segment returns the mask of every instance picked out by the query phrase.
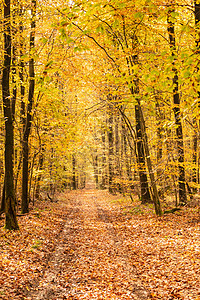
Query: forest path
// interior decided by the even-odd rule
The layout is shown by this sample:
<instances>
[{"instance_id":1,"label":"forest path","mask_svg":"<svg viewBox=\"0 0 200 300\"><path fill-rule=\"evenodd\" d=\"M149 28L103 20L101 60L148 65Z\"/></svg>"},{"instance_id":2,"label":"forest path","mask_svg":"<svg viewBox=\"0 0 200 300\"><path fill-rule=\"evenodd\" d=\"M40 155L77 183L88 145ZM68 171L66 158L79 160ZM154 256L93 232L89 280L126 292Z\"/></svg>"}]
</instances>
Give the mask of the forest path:
<instances>
[{"instance_id":1,"label":"forest path","mask_svg":"<svg viewBox=\"0 0 200 300\"><path fill-rule=\"evenodd\" d=\"M132 299L139 300L148 299L148 292L143 288L136 272L136 268L131 263L120 229L119 222L121 222L120 211L116 205L108 200L108 193L101 191L86 189L73 194L70 200L70 212L66 219L66 223L63 230L58 239L56 248L49 261L43 276L35 290L30 292L29 299L37 300L46 299L50 300L69 299Z\"/></svg>"}]
</instances>

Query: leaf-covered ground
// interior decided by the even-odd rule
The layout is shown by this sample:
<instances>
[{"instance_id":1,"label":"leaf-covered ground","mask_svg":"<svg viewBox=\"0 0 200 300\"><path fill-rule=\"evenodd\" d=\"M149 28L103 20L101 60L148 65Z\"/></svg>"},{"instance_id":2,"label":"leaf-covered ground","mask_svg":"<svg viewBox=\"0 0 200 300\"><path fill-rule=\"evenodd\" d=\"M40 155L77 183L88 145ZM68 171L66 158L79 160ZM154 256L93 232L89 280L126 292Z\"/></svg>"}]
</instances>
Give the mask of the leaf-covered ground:
<instances>
[{"instance_id":1,"label":"leaf-covered ground","mask_svg":"<svg viewBox=\"0 0 200 300\"><path fill-rule=\"evenodd\" d=\"M29 215L19 217L20 231L8 232L3 229L3 220L0 220L0 242L1 247L0 258L0 299L50 299L56 300L63 299L160 299L169 300L174 299L195 300L200 299L200 223L198 212L188 208L174 214L169 214L159 218L154 215L152 208L142 206L137 203L132 204L122 200L122 196L111 196L106 191L84 190L60 195L57 203L39 202Z\"/></svg>"}]
</instances>

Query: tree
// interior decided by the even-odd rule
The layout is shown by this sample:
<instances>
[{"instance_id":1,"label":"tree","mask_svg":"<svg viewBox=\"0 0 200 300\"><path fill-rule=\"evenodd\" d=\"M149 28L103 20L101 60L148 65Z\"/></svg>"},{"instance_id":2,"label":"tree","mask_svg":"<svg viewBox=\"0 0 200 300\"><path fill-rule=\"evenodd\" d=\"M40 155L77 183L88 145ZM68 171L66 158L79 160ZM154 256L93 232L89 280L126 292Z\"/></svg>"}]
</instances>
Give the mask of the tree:
<instances>
[{"instance_id":1,"label":"tree","mask_svg":"<svg viewBox=\"0 0 200 300\"><path fill-rule=\"evenodd\" d=\"M175 9L174 4L173 4L169 6L169 8L167 18L168 25L169 43L170 48L172 57L173 59L172 63L173 81L173 93L174 113L176 128L176 137L178 157L178 166L179 172L178 176L179 192L179 203L182 204L186 204L187 200L185 180L185 170L184 163L185 161L184 156L183 133L181 118L180 103L179 84L178 71L176 65L176 47L175 32L174 19Z\"/></svg>"},{"instance_id":2,"label":"tree","mask_svg":"<svg viewBox=\"0 0 200 300\"><path fill-rule=\"evenodd\" d=\"M22 154L23 155L22 162L22 204L21 209L22 213L27 213L29 210L28 184L29 172L28 168L29 156L29 138L32 122L32 113L34 97L35 81L34 58L35 37L36 19L35 21L36 15L36 0L32 0L31 5L31 23L30 44L30 48L29 71L29 86L28 101L27 110L26 123L25 128L23 133Z\"/></svg>"},{"instance_id":3,"label":"tree","mask_svg":"<svg viewBox=\"0 0 200 300\"><path fill-rule=\"evenodd\" d=\"M16 202L14 190L13 160L14 152L14 137L13 118L11 101L10 92L10 78L11 56L12 41L11 34L11 23L10 4L10 0L5 0L4 5L4 23L3 21L4 29L4 59L3 66L2 87L3 105L4 109L5 129L5 211L6 217L5 224L5 228L10 230L14 230L19 229L16 216Z\"/></svg>"},{"instance_id":4,"label":"tree","mask_svg":"<svg viewBox=\"0 0 200 300\"><path fill-rule=\"evenodd\" d=\"M193 119L194 130L193 139L193 163L194 167L193 170L193 177L192 175L193 183L196 185L193 187L193 191L196 192L197 192L196 184L197 182L197 169L199 173L197 161L198 155L197 156L198 146L198 133L200 129L200 119L199 121L199 125L196 117L196 115ZM200 3L196 0L194 2L194 4L195 26L197 31L199 30L200 20ZM198 32L196 39L196 54L199 55L200 53L200 35ZM198 91L198 96L199 100L197 106L198 104L198 108L200 108L200 91ZM199 73L199 66L197 66L197 73Z\"/></svg>"}]
</instances>

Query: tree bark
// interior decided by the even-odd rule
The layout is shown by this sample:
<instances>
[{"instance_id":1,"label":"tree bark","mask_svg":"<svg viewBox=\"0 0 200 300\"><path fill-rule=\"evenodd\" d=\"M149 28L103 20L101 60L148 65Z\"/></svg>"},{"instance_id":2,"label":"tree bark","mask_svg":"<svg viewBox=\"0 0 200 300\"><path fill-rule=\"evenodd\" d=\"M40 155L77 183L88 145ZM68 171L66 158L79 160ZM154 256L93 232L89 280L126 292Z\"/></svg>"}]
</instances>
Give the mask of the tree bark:
<instances>
[{"instance_id":1,"label":"tree bark","mask_svg":"<svg viewBox=\"0 0 200 300\"><path fill-rule=\"evenodd\" d=\"M136 130L136 134L137 158L138 163L139 171L138 169L140 181L141 196L141 200L142 204L149 203L153 202L152 201L150 193L148 181L147 176L145 158L145 153L142 134L142 123L140 110L142 111L140 104L140 100L138 98L138 104L135 105L135 114ZM131 83L132 87L130 87L130 91L133 96L139 97L140 92L139 85L139 81L136 75L135 78ZM138 55L134 55L127 58L127 64L129 72L130 75L131 73L130 68L134 65L138 64ZM137 46L137 38L135 42Z\"/></svg>"},{"instance_id":2,"label":"tree bark","mask_svg":"<svg viewBox=\"0 0 200 300\"><path fill-rule=\"evenodd\" d=\"M195 194L197 191L197 160L198 154L197 156L198 146L198 128L196 118L194 118L193 121L194 128L193 139L193 149L192 158L193 164L192 177L192 181L194 185L192 190Z\"/></svg>"},{"instance_id":3,"label":"tree bark","mask_svg":"<svg viewBox=\"0 0 200 300\"><path fill-rule=\"evenodd\" d=\"M116 178L120 178L120 155L119 157L120 151L120 142L119 131L120 117L118 111L115 116L115 123L114 121L115 127L115 176Z\"/></svg>"},{"instance_id":4,"label":"tree bark","mask_svg":"<svg viewBox=\"0 0 200 300\"><path fill-rule=\"evenodd\" d=\"M178 174L179 196L179 203L180 205L184 205L187 201L187 196L186 191L185 180L184 153L183 136L183 132L181 119L180 104L179 84L178 81L178 71L175 64L176 56L176 49L175 30L174 25L173 14L175 13L175 9L173 5L171 5L168 12L167 19L168 26L169 42L172 58L173 56L172 69L174 75L173 76L173 96L174 110L173 108L174 113L176 129L177 150L178 152Z\"/></svg>"},{"instance_id":5,"label":"tree bark","mask_svg":"<svg viewBox=\"0 0 200 300\"><path fill-rule=\"evenodd\" d=\"M101 189L105 189L106 188L107 180L106 162L106 143L105 134L105 130L102 126L101 132L101 136L103 147L102 151L103 151L102 155L101 164L101 170L102 168L101 173L102 177L101 182Z\"/></svg>"},{"instance_id":6,"label":"tree bark","mask_svg":"<svg viewBox=\"0 0 200 300\"><path fill-rule=\"evenodd\" d=\"M77 189L76 173L76 160L75 155L76 154L72 155L72 189L75 190Z\"/></svg>"},{"instance_id":7,"label":"tree bark","mask_svg":"<svg viewBox=\"0 0 200 300\"><path fill-rule=\"evenodd\" d=\"M25 130L26 121L25 114L25 105L24 98L25 94L24 77L24 64L23 57L24 53L23 49L24 45L23 32L23 23L22 19L23 11L22 7L20 7L19 12L20 22L19 26L20 38L20 58L19 69L20 89L20 125L21 123L20 130L20 136L21 148L19 156L15 179L15 191L17 190L18 178L21 170L22 162L22 157L23 139L23 134Z\"/></svg>"},{"instance_id":8,"label":"tree bark","mask_svg":"<svg viewBox=\"0 0 200 300\"><path fill-rule=\"evenodd\" d=\"M42 175L41 174L42 169L44 161L44 150L42 147L41 152L39 158L39 163L38 168L39 174L36 180L35 196L35 199L39 199L40 197L40 183Z\"/></svg>"},{"instance_id":9,"label":"tree bark","mask_svg":"<svg viewBox=\"0 0 200 300\"><path fill-rule=\"evenodd\" d=\"M162 171L160 165L162 157L162 123L163 117L161 111L161 107L159 102L159 98L157 97L155 97L155 101L156 101L155 105L156 111L156 121L157 125L156 129L157 137L157 172L157 180L160 184L161 182L161 177Z\"/></svg>"},{"instance_id":10,"label":"tree bark","mask_svg":"<svg viewBox=\"0 0 200 300\"><path fill-rule=\"evenodd\" d=\"M28 169L29 155L29 137L31 128L32 120L32 111L34 98L35 78L34 63L33 52L35 44L35 31L36 23L35 19L36 15L36 0L32 0L31 14L32 16L31 24L30 43L30 50L29 71L29 87L28 102L27 109L26 124L23 136L23 143L22 152L23 156L22 163L23 164L22 169L22 205L21 209L22 213L27 213L29 210L28 188L29 173Z\"/></svg>"},{"instance_id":11,"label":"tree bark","mask_svg":"<svg viewBox=\"0 0 200 300\"><path fill-rule=\"evenodd\" d=\"M196 127L194 131L193 140L193 165L195 166L193 169L193 175L192 177L194 184L199 183L199 171L198 162L200 154L198 152L198 144L200 143L199 139L200 123L200 119L198 123L197 122L196 118L194 118L193 123L195 123ZM200 35L199 31L200 17L200 5L199 1L195 0L194 2L195 10L194 9L195 17L195 25L197 28L198 36L197 34L196 43L196 53L199 54L200 54ZM198 91L198 100L199 98L198 105L199 110L200 108L200 91ZM197 192L197 188L195 186L192 191ZM197 74L199 71L199 67L197 67Z\"/></svg>"},{"instance_id":12,"label":"tree bark","mask_svg":"<svg viewBox=\"0 0 200 300\"><path fill-rule=\"evenodd\" d=\"M1 204L0 211L0 215L3 213L5 213L5 177L4 179L3 186L1 198Z\"/></svg>"},{"instance_id":13,"label":"tree bark","mask_svg":"<svg viewBox=\"0 0 200 300\"><path fill-rule=\"evenodd\" d=\"M2 91L4 112L5 126L5 211L6 217L5 224L5 228L10 230L14 230L19 229L16 216L16 203L14 189L13 159L14 151L14 132L13 123L12 106L10 100L10 76L11 54L11 50L12 44L11 35L10 12L10 0L5 0L4 3L4 56L3 68L2 85Z\"/></svg>"},{"instance_id":14,"label":"tree bark","mask_svg":"<svg viewBox=\"0 0 200 300\"><path fill-rule=\"evenodd\" d=\"M113 126L113 116L112 107L109 103L108 105L108 142L108 177L108 182L109 186L108 186L110 194L114 192L113 180L114 174L114 165L113 167L114 160L113 162L114 154L114 143Z\"/></svg>"},{"instance_id":15,"label":"tree bark","mask_svg":"<svg viewBox=\"0 0 200 300\"><path fill-rule=\"evenodd\" d=\"M141 127L142 137L144 145L145 151L145 156L147 163L148 171L150 179L150 181L152 189L152 196L155 208L156 215L160 216L162 215L162 211L159 198L156 182L153 169L152 166L150 155L148 140L146 130L145 122L141 106L142 105L138 104L140 117Z\"/></svg>"},{"instance_id":16,"label":"tree bark","mask_svg":"<svg viewBox=\"0 0 200 300\"><path fill-rule=\"evenodd\" d=\"M97 149L95 149L93 156L93 162L94 174L96 189L100 188L99 187L99 175L98 168L99 170L98 162L98 158Z\"/></svg>"},{"instance_id":17,"label":"tree bark","mask_svg":"<svg viewBox=\"0 0 200 300\"><path fill-rule=\"evenodd\" d=\"M136 132L137 144L136 142L137 148L138 161L139 169L140 186L141 190L141 198L142 204L149 203L151 203L152 202L149 190L149 188L146 170L145 157L143 141L142 137L141 120L140 108L139 105L135 105L135 112L136 128Z\"/></svg>"}]
</instances>

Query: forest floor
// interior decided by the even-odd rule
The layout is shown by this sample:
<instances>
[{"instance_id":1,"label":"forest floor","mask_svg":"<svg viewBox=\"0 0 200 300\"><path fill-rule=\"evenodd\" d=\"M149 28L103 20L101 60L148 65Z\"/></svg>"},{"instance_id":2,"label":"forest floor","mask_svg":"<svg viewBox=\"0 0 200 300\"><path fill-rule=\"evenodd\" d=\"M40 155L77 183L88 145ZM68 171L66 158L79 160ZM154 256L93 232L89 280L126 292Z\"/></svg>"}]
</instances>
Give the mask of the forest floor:
<instances>
[{"instance_id":1,"label":"forest floor","mask_svg":"<svg viewBox=\"0 0 200 300\"><path fill-rule=\"evenodd\" d=\"M100 191L89 189L75 191L58 195L55 204L48 201L38 201L35 206L28 215L19 217L20 231L5 231L3 227L4 220L0 219L0 299L26 300L95 299L133 299L137 300L150 299L158 299L169 300L174 299L195 300L200 299L200 219L197 209L186 208L173 214L168 214L161 217L156 217L151 206L142 206L136 201L132 203L120 195L112 196L106 191Z\"/></svg>"}]
</instances>

